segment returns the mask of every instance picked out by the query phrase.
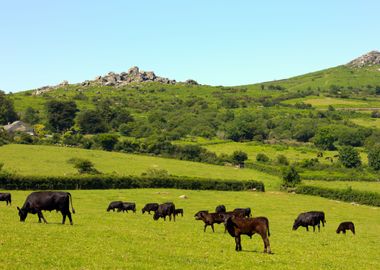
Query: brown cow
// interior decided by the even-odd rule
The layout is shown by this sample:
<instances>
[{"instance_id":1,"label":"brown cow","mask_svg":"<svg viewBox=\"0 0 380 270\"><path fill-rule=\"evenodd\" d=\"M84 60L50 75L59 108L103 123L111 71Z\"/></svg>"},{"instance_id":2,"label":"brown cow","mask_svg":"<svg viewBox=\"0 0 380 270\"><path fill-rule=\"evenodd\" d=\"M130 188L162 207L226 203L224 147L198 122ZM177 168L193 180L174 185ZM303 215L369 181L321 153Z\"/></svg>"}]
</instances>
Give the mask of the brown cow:
<instances>
[{"instance_id":1,"label":"brown cow","mask_svg":"<svg viewBox=\"0 0 380 270\"><path fill-rule=\"evenodd\" d=\"M248 235L250 238L255 233L259 234L262 238L264 243L264 253L271 253L270 245L268 236L270 236L269 227L269 220L265 217L247 218L235 217L228 217L225 222L225 225L230 235L235 238L236 247L235 248L236 251L242 251L241 240L241 235Z\"/></svg>"},{"instance_id":2,"label":"brown cow","mask_svg":"<svg viewBox=\"0 0 380 270\"><path fill-rule=\"evenodd\" d=\"M214 231L214 226L215 222L217 224L223 223L224 219L221 214L217 213L208 213L204 211L198 211L194 216L196 220L202 220L204 223L204 233L206 230L207 226L211 226L213 233Z\"/></svg>"}]
</instances>

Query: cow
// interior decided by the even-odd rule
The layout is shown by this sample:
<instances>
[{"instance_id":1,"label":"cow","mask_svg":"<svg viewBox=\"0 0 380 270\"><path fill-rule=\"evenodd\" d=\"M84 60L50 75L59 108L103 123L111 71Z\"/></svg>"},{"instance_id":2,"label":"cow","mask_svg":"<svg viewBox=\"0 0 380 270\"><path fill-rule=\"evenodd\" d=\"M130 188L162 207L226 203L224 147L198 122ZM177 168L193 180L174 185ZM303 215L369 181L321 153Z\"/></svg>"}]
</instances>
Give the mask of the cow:
<instances>
[{"instance_id":1,"label":"cow","mask_svg":"<svg viewBox=\"0 0 380 270\"><path fill-rule=\"evenodd\" d=\"M233 211L233 212L238 213L239 213L245 217L251 217L251 208L235 208Z\"/></svg>"},{"instance_id":2,"label":"cow","mask_svg":"<svg viewBox=\"0 0 380 270\"><path fill-rule=\"evenodd\" d=\"M218 205L215 210L216 213L222 213L226 212L226 207L223 205Z\"/></svg>"},{"instance_id":3,"label":"cow","mask_svg":"<svg viewBox=\"0 0 380 270\"><path fill-rule=\"evenodd\" d=\"M27 196L26 200L24 204L21 209L17 206L19 216L21 222L24 222L28 214L29 213L38 215L38 220L40 224L42 219L47 225L47 222L42 213L42 210L52 211L53 210L60 211L63 216L62 224L65 224L66 216L68 217L71 225L73 225L70 209L70 202L71 204L72 212L74 215L75 211L73 207L71 194L68 192L44 191L37 192L33 192Z\"/></svg>"},{"instance_id":4,"label":"cow","mask_svg":"<svg viewBox=\"0 0 380 270\"><path fill-rule=\"evenodd\" d=\"M0 201L6 201L6 205L9 205L7 204L11 205L11 194L9 193L0 193Z\"/></svg>"},{"instance_id":5,"label":"cow","mask_svg":"<svg viewBox=\"0 0 380 270\"><path fill-rule=\"evenodd\" d=\"M354 222L348 221L344 222L342 222L338 227L336 231L337 234L340 234L340 232L343 232L343 234L346 234L346 230L351 230L354 235L355 233L355 227L353 223Z\"/></svg>"},{"instance_id":6,"label":"cow","mask_svg":"<svg viewBox=\"0 0 380 270\"><path fill-rule=\"evenodd\" d=\"M169 220L171 221L172 215L175 222L175 207L174 203L170 202L166 202L168 203L161 204L155 212L153 218L154 220L158 220L160 217L165 219L164 220L164 221L166 220L166 216L169 216Z\"/></svg>"},{"instance_id":7,"label":"cow","mask_svg":"<svg viewBox=\"0 0 380 270\"><path fill-rule=\"evenodd\" d=\"M123 202L121 206L118 210L118 212L122 211L124 212L125 210L128 214L128 210L130 210L134 212L132 213L136 213L136 204L132 202Z\"/></svg>"},{"instance_id":8,"label":"cow","mask_svg":"<svg viewBox=\"0 0 380 270\"><path fill-rule=\"evenodd\" d=\"M299 226L306 227L307 232L308 230L309 232L308 226L312 226L313 228L313 232L315 232L315 226L318 226L318 231L320 231L320 223L322 223L323 227L325 222L326 224L325 216L324 212L318 211L311 211L309 212L301 213L294 222L293 226L293 230L297 230Z\"/></svg>"},{"instance_id":9,"label":"cow","mask_svg":"<svg viewBox=\"0 0 380 270\"><path fill-rule=\"evenodd\" d=\"M235 249L237 251L242 251L241 240L241 235L248 235L251 239L253 234L257 233L261 236L264 244L264 253L271 253L270 245L269 240L270 233L269 228L269 220L265 217L248 218L234 217L233 216L227 218L224 223L230 235L235 238L235 244L236 242Z\"/></svg>"},{"instance_id":10,"label":"cow","mask_svg":"<svg viewBox=\"0 0 380 270\"><path fill-rule=\"evenodd\" d=\"M219 213L210 213L203 211L198 211L194 216L196 220L202 220L204 223L204 233L206 230L207 226L211 226L213 232L215 232L214 229L214 223L219 224L223 223L224 219L222 215Z\"/></svg>"},{"instance_id":11,"label":"cow","mask_svg":"<svg viewBox=\"0 0 380 270\"><path fill-rule=\"evenodd\" d=\"M158 203L149 203L145 205L142 209L142 214L145 214L143 213L148 212L150 214L151 211L155 212L158 209L159 205Z\"/></svg>"},{"instance_id":12,"label":"cow","mask_svg":"<svg viewBox=\"0 0 380 270\"><path fill-rule=\"evenodd\" d=\"M180 213L183 218L183 213L184 213L183 209L175 209L175 214L174 212L175 216L178 216Z\"/></svg>"},{"instance_id":13,"label":"cow","mask_svg":"<svg viewBox=\"0 0 380 270\"><path fill-rule=\"evenodd\" d=\"M107 209L107 211L108 213L111 209L114 212L116 208L118 211L122 211L121 210L123 206L123 202L121 201L114 201L110 203Z\"/></svg>"}]
</instances>

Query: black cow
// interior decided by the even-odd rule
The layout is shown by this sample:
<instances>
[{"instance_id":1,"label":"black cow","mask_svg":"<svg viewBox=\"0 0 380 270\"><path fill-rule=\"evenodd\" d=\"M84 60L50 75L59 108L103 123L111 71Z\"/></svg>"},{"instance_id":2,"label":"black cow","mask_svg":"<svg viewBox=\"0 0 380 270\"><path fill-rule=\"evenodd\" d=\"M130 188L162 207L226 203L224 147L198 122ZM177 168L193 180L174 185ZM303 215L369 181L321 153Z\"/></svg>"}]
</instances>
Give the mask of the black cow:
<instances>
[{"instance_id":1,"label":"black cow","mask_svg":"<svg viewBox=\"0 0 380 270\"><path fill-rule=\"evenodd\" d=\"M149 203L145 205L142 209L142 214L145 214L143 213L148 212L150 214L151 211L155 212L158 209L159 205L158 203Z\"/></svg>"},{"instance_id":2,"label":"black cow","mask_svg":"<svg viewBox=\"0 0 380 270\"><path fill-rule=\"evenodd\" d=\"M165 219L164 220L164 221L166 220L166 216L170 216L169 217L170 222L171 220L172 215L175 222L175 207L174 203L170 202L166 202L168 203L161 204L155 212L153 218L154 220L158 220L160 217Z\"/></svg>"},{"instance_id":3,"label":"black cow","mask_svg":"<svg viewBox=\"0 0 380 270\"><path fill-rule=\"evenodd\" d=\"M9 193L0 193L0 201L6 201L6 205L9 205L7 204L11 205L11 194Z\"/></svg>"},{"instance_id":4,"label":"black cow","mask_svg":"<svg viewBox=\"0 0 380 270\"><path fill-rule=\"evenodd\" d=\"M121 201L114 201L110 203L107 209L107 212L111 211L109 210L115 211L116 208L118 211L122 211L121 210L123 206L123 202Z\"/></svg>"},{"instance_id":5,"label":"black cow","mask_svg":"<svg viewBox=\"0 0 380 270\"><path fill-rule=\"evenodd\" d=\"M33 192L29 194L22 208L17 207L18 211L19 211L20 221L24 222L28 214L29 213L38 215L38 219L41 224L41 218L46 224L47 222L42 213L42 210L52 211L53 210L60 211L63 216L62 224L64 224L67 216L68 216L71 225L73 225L70 209L70 204L71 202L72 211L74 215L75 211L73 207L71 194L67 192L39 191L41 192Z\"/></svg>"},{"instance_id":6,"label":"black cow","mask_svg":"<svg viewBox=\"0 0 380 270\"><path fill-rule=\"evenodd\" d=\"M251 208L235 208L233 211L233 212L238 213L245 217L251 217Z\"/></svg>"},{"instance_id":7,"label":"black cow","mask_svg":"<svg viewBox=\"0 0 380 270\"><path fill-rule=\"evenodd\" d=\"M128 210L130 210L134 212L132 213L136 213L136 204L132 202L123 202L121 206L121 208L119 208L118 212L122 211L124 212L125 210L128 214Z\"/></svg>"},{"instance_id":8,"label":"black cow","mask_svg":"<svg viewBox=\"0 0 380 270\"><path fill-rule=\"evenodd\" d=\"M184 213L183 209L175 209L175 216L178 216L180 213L183 218L183 213Z\"/></svg>"},{"instance_id":9,"label":"black cow","mask_svg":"<svg viewBox=\"0 0 380 270\"><path fill-rule=\"evenodd\" d=\"M320 231L320 223L322 223L324 227L324 223L326 223L325 216L324 212L316 211L309 211L311 212L302 213L298 216L293 225L293 230L297 230L299 226L306 227L306 230L309 231L308 226L312 226L313 228L314 233L315 231L315 226L318 226L318 230Z\"/></svg>"},{"instance_id":10,"label":"black cow","mask_svg":"<svg viewBox=\"0 0 380 270\"><path fill-rule=\"evenodd\" d=\"M226 211L226 207L223 205L218 205L215 210L216 213L225 213Z\"/></svg>"},{"instance_id":11,"label":"black cow","mask_svg":"<svg viewBox=\"0 0 380 270\"><path fill-rule=\"evenodd\" d=\"M342 222L338 227L336 231L337 235L338 234L341 232L343 232L343 234L346 234L346 230L351 230L354 235L355 233L355 227L353 223L354 222L348 221L346 222Z\"/></svg>"}]
</instances>

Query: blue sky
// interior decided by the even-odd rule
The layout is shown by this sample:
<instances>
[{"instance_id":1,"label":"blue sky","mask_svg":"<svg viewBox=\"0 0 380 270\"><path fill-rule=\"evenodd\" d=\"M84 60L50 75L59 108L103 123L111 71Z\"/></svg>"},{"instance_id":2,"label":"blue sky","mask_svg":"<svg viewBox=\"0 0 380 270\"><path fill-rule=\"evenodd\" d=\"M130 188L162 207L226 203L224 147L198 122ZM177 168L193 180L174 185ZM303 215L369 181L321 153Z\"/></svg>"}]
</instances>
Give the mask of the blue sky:
<instances>
[{"instance_id":1,"label":"blue sky","mask_svg":"<svg viewBox=\"0 0 380 270\"><path fill-rule=\"evenodd\" d=\"M6 1L0 0L0 89L14 92L58 83L65 79L71 83L80 82L111 71L121 72L136 64L143 70L153 71L158 75L180 80L194 79L203 84L220 85L239 85L289 77L342 64L370 50L380 49L379 20L380 0L343 1L279 1L270 0L264 1L178 0L142 1L50 1Z\"/></svg>"}]
</instances>

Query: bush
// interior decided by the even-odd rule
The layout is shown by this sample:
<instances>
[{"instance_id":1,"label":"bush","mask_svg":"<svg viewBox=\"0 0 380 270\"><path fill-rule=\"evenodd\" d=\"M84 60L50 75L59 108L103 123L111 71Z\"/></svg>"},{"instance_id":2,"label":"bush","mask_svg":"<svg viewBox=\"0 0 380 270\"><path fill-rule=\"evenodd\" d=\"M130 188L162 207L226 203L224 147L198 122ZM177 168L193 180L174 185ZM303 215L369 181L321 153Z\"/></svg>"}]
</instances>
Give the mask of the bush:
<instances>
[{"instance_id":1,"label":"bush","mask_svg":"<svg viewBox=\"0 0 380 270\"><path fill-rule=\"evenodd\" d=\"M269 161L269 157L266 155L262 153L260 153L256 155L256 161L260 162L264 162L264 163Z\"/></svg>"},{"instance_id":2,"label":"bush","mask_svg":"<svg viewBox=\"0 0 380 270\"><path fill-rule=\"evenodd\" d=\"M218 190L233 191L250 190L254 189L258 191L265 192L265 187L262 182L251 180L247 181L225 180L215 180L200 178L178 177L173 176L161 178L130 176L101 175L82 175L62 177L36 176L27 176L4 174L0 174L0 189L36 190L59 189L63 190L84 189L117 189L140 188L171 188L197 190Z\"/></svg>"},{"instance_id":3,"label":"bush","mask_svg":"<svg viewBox=\"0 0 380 270\"><path fill-rule=\"evenodd\" d=\"M318 196L331 199L344 201L349 202L354 202L362 204L371 205L379 207L380 205L380 194L372 192L358 191L350 189L352 188L344 189L333 189L311 186L302 185L297 187L296 193L303 194Z\"/></svg>"},{"instance_id":4,"label":"bush","mask_svg":"<svg viewBox=\"0 0 380 270\"><path fill-rule=\"evenodd\" d=\"M74 168L78 169L78 173L81 174L99 174L100 172L94 168L94 164L89 160L80 158L72 158L67 161L67 162L74 165Z\"/></svg>"},{"instance_id":5,"label":"bush","mask_svg":"<svg viewBox=\"0 0 380 270\"><path fill-rule=\"evenodd\" d=\"M283 180L283 187L287 188L288 187L294 187L302 182L300 176L296 170L293 166L290 167L284 169L282 174Z\"/></svg>"},{"instance_id":6,"label":"bush","mask_svg":"<svg viewBox=\"0 0 380 270\"><path fill-rule=\"evenodd\" d=\"M233 153L231 157L232 162L236 165L239 165L243 167L244 165L245 160L249 159L248 158L248 157L246 153L242 151L237 151L233 152Z\"/></svg>"},{"instance_id":7,"label":"bush","mask_svg":"<svg viewBox=\"0 0 380 270\"><path fill-rule=\"evenodd\" d=\"M339 160L343 165L344 166L348 168L353 168L358 167L361 165L361 161L359 153L354 147L350 146L345 146L339 149Z\"/></svg>"},{"instance_id":8,"label":"bush","mask_svg":"<svg viewBox=\"0 0 380 270\"><path fill-rule=\"evenodd\" d=\"M369 150L368 155L368 165L375 170L380 170L380 145L376 145Z\"/></svg>"},{"instance_id":9,"label":"bush","mask_svg":"<svg viewBox=\"0 0 380 270\"><path fill-rule=\"evenodd\" d=\"M102 149L107 151L111 151L115 148L114 147L118 141L118 136L113 134L100 134L95 136L94 137L94 142Z\"/></svg>"},{"instance_id":10,"label":"bush","mask_svg":"<svg viewBox=\"0 0 380 270\"><path fill-rule=\"evenodd\" d=\"M150 168L145 171L147 172L144 172L140 175L142 176L154 178L165 178L169 177L169 174L167 170L163 169Z\"/></svg>"},{"instance_id":11,"label":"bush","mask_svg":"<svg viewBox=\"0 0 380 270\"><path fill-rule=\"evenodd\" d=\"M277 156L277 163L283 165L289 165L289 163L288 159L283 155L281 154Z\"/></svg>"},{"instance_id":12,"label":"bush","mask_svg":"<svg viewBox=\"0 0 380 270\"><path fill-rule=\"evenodd\" d=\"M317 147L322 149L325 150L334 150L336 149L334 145L335 139L336 141L335 135L334 135L332 130L327 128L323 128L325 129L318 130L318 131L314 139L314 143Z\"/></svg>"}]
</instances>

